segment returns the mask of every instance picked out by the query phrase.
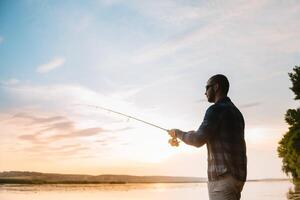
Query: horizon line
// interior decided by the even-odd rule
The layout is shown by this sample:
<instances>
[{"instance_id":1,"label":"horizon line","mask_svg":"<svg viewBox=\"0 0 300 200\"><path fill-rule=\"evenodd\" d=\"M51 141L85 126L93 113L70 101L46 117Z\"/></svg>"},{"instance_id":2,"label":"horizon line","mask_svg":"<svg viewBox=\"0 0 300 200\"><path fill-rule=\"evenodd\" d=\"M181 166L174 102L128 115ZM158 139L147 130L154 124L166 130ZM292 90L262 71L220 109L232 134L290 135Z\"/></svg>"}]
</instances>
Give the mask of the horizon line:
<instances>
[{"instance_id":1,"label":"horizon line","mask_svg":"<svg viewBox=\"0 0 300 200\"><path fill-rule=\"evenodd\" d=\"M35 171L23 171L12 170L8 171L0 171L0 173L11 172L24 172L35 173L48 174L52 174L69 175L77 175L94 176L110 175L113 176L128 176L145 177L172 177L189 178L193 178L208 179L207 177L191 176L181 176L163 175L141 175L123 174L99 174L93 175L89 174L65 173L45 172ZM284 178L278 178L280 177L273 178L268 177L270 178L265 177L267 178L255 178L247 179L246 182L248 181L252 182L250 181L269 180L291 180L293 179L288 177Z\"/></svg>"}]
</instances>

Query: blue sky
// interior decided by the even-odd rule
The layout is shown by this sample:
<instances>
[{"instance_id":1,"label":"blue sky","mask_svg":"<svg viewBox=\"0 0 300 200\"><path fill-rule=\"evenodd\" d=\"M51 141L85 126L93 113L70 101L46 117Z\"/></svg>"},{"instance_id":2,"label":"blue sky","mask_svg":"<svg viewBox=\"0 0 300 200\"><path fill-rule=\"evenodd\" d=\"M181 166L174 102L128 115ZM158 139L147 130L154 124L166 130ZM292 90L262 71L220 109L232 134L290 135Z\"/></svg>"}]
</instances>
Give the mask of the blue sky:
<instances>
[{"instance_id":1,"label":"blue sky","mask_svg":"<svg viewBox=\"0 0 300 200\"><path fill-rule=\"evenodd\" d=\"M248 145L249 178L284 177L276 151L277 143L287 128L283 118L287 109L299 106L293 99L293 93L288 89L291 85L287 74L295 65L299 65L300 47L300 3L296 1L248 1L244 0L228 1L133 1L113 0L83 1L9 1L1 0L0 6L0 95L2 100L0 104L1 133L0 170L21 170L99 174L104 173L152 174L173 175L206 176L206 148L196 149L182 144L179 149L173 149L167 145L168 136L160 131L118 116L83 106L79 107L73 104L90 104L104 106L142 118L167 128L180 128L184 130L197 129L209 104L205 101L204 90L207 79L217 73L223 73L229 78L231 85L229 95L235 104L240 108L246 119L246 141ZM45 162L51 163L47 168ZM173 169L175 162L178 168ZM63 171L67 167L70 171Z\"/></svg>"}]
</instances>

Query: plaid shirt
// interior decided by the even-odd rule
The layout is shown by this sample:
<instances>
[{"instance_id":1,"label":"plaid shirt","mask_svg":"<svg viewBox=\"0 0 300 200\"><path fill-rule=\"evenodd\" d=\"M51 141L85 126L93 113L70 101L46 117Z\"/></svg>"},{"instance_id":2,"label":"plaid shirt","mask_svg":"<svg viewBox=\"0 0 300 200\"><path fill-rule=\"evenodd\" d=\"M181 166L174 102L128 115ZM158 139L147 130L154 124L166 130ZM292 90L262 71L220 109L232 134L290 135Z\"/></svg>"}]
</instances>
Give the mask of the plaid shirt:
<instances>
[{"instance_id":1,"label":"plaid shirt","mask_svg":"<svg viewBox=\"0 0 300 200\"><path fill-rule=\"evenodd\" d=\"M199 147L206 144L208 153L208 177L209 181L218 180L220 176L229 173L238 180L242 181L246 181L247 169L246 144L244 138L244 125L245 127L244 119L241 113L228 97L225 98L217 102L207 109L203 122L197 131L183 132L176 132L178 138L179 138L187 144Z\"/></svg>"}]
</instances>

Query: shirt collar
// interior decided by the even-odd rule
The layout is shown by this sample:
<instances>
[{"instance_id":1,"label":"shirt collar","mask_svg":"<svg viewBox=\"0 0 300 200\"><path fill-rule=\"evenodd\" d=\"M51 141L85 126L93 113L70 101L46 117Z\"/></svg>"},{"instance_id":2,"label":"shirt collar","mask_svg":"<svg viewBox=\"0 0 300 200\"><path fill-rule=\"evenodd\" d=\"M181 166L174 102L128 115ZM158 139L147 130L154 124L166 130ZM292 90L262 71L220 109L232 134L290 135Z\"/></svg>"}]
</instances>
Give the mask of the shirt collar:
<instances>
[{"instance_id":1,"label":"shirt collar","mask_svg":"<svg viewBox=\"0 0 300 200\"><path fill-rule=\"evenodd\" d=\"M221 103L230 102L231 101L229 97L227 97L227 96L223 98L218 100L216 103L217 105L217 103Z\"/></svg>"}]
</instances>

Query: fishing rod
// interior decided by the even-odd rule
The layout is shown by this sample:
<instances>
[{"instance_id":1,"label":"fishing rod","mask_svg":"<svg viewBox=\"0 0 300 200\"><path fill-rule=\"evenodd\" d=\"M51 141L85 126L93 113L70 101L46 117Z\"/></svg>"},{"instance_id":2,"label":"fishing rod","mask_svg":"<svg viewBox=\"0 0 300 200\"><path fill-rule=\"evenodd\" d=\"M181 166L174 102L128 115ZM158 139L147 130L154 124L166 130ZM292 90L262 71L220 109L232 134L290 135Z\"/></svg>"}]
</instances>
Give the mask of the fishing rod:
<instances>
[{"instance_id":1,"label":"fishing rod","mask_svg":"<svg viewBox=\"0 0 300 200\"><path fill-rule=\"evenodd\" d=\"M85 104L74 104L76 105L85 106L94 108L104 110L120 115L124 116L128 118L133 119L135 120L143 123L154 127L165 131L169 133L169 130L154 124L146 121L127 114L122 113L111 109L100 106ZM168 142L172 145L170 146L179 146L179 142L176 137L172 137Z\"/></svg>"}]
</instances>

